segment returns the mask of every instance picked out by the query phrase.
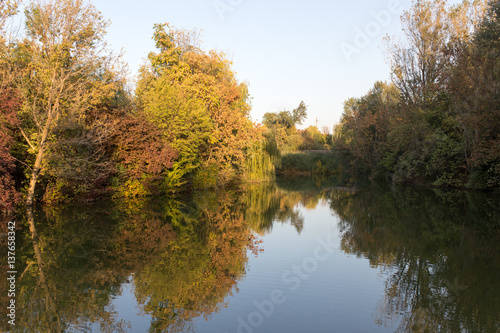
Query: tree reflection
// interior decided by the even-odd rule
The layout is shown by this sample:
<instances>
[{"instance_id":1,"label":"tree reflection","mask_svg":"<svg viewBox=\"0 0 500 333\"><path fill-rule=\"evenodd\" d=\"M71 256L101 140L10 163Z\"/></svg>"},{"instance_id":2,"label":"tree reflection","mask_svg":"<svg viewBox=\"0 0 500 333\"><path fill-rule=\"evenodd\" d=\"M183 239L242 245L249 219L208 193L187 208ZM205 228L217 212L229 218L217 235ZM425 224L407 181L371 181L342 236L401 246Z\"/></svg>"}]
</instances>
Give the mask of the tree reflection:
<instances>
[{"instance_id":1,"label":"tree reflection","mask_svg":"<svg viewBox=\"0 0 500 333\"><path fill-rule=\"evenodd\" d=\"M432 193L415 192L409 189L386 190L371 189L357 192L333 191L331 207L341 217L342 248L345 252L368 258L374 267L379 267L388 274L385 297L379 304L377 323L381 325L396 325L399 332L498 332L500 321L500 305L497 298L500 293L500 259L498 255L500 248L500 214L497 198L486 194L436 191Z\"/></svg>"},{"instance_id":2,"label":"tree reflection","mask_svg":"<svg viewBox=\"0 0 500 333\"><path fill-rule=\"evenodd\" d=\"M165 250L135 275L135 290L137 299L147 313L151 314L154 319L150 330L157 332L191 332L191 319L201 316L208 317L219 310L225 299L235 287L238 280L244 275L248 248L255 249L255 241L244 221L244 208L239 201L239 196L230 192L212 193L208 192L194 197L192 206L180 215L173 216L173 226L177 237L166 245Z\"/></svg>"},{"instance_id":3,"label":"tree reflection","mask_svg":"<svg viewBox=\"0 0 500 333\"><path fill-rule=\"evenodd\" d=\"M249 187L245 193L244 200L246 208L245 219L250 227L256 232L260 234L266 234L272 230L273 224L278 223L290 223L300 235L304 226L304 218L298 208L301 206L307 209L315 209L318 204L328 199L330 190L334 185L331 183L322 183L316 179L312 179L309 177L298 177L290 179L278 178L276 183L272 183L256 184Z\"/></svg>"},{"instance_id":4,"label":"tree reflection","mask_svg":"<svg viewBox=\"0 0 500 333\"><path fill-rule=\"evenodd\" d=\"M112 237L113 224L108 224L99 216L105 211L73 211L69 209L34 211L28 209L24 218L29 226L19 232L18 253L17 260L22 274L18 276L17 311L15 332L45 332L90 331L92 326L102 332L125 332L128 326L124 320L117 319L116 313L107 307L112 297L119 294L120 285L126 278L121 267L114 265L113 253L109 251L107 240Z\"/></svg>"},{"instance_id":5,"label":"tree reflection","mask_svg":"<svg viewBox=\"0 0 500 333\"><path fill-rule=\"evenodd\" d=\"M289 223L300 233L304 226L302 211L330 202L332 209L340 216L341 246L345 252L368 258L372 266L387 274L385 297L380 301L376 320L379 325L393 326L399 332L497 332L500 321L500 305L496 297L500 294L500 225L500 213L495 197L474 193L450 192L416 192L409 189L390 189L373 188L362 190L338 188L336 183L308 179L278 180L274 183L252 185L242 191L220 190L194 193L189 197L142 199L63 207L46 207L17 216L21 228L17 234L18 286L16 332L52 332L79 331L124 332L130 330L130 323L113 308L114 299L122 294L122 287L133 277L134 291L141 313L152 317L149 332L194 332L193 319L203 317L207 319L228 304L227 296L238 291L238 281L245 275L248 256L262 251L257 235L269 232L275 223Z\"/></svg>"},{"instance_id":6,"label":"tree reflection","mask_svg":"<svg viewBox=\"0 0 500 333\"><path fill-rule=\"evenodd\" d=\"M76 331L125 332L130 326L111 306L112 300L121 294L121 287L134 275L135 295L143 311L152 317L151 332L189 332L192 318L203 316L208 317L224 306L225 297L237 289L237 281L244 275L248 253L259 253L259 243L245 221L248 210L248 192L219 191L199 193L190 198L175 198L156 200L132 200L121 202L61 207L46 207L35 211L29 210L16 220L27 221L18 233L17 242L18 280L16 332L53 332ZM253 209L256 215L264 212ZM262 196L273 197L261 192ZM6 330L11 327L1 326Z\"/></svg>"}]
</instances>

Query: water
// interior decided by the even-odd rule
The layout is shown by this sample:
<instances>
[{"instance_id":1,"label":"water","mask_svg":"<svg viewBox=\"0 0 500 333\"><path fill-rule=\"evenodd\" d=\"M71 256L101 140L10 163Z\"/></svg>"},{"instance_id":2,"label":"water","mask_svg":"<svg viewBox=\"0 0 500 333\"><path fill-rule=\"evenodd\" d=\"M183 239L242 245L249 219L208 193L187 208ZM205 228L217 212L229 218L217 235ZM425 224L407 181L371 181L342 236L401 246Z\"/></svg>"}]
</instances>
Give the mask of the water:
<instances>
[{"instance_id":1,"label":"water","mask_svg":"<svg viewBox=\"0 0 500 333\"><path fill-rule=\"evenodd\" d=\"M42 207L31 214L19 215L16 242L17 289L16 294L16 332L268 332L500 332L500 218L499 197L491 194L449 191L375 187L359 188L339 188L333 181L302 179L278 179L276 183L256 185L240 192L226 191L196 193L190 197L161 198L123 202L105 202L57 208ZM6 306L1 306L2 330L12 329L6 321ZM3 301L8 289L6 284L0 291ZM30 231L30 222L36 227Z\"/></svg>"}]
</instances>

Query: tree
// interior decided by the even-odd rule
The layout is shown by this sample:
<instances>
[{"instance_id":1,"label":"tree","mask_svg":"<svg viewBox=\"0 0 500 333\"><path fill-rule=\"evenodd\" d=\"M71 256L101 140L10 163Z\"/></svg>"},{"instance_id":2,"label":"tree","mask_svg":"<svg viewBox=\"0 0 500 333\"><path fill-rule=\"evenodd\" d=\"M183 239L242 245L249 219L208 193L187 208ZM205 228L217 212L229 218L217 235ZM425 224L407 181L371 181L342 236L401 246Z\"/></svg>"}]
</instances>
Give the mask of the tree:
<instances>
[{"instance_id":1,"label":"tree","mask_svg":"<svg viewBox=\"0 0 500 333\"><path fill-rule=\"evenodd\" d=\"M301 101L298 107L291 112L286 110L282 111L278 113L272 113L268 112L264 114L263 119L263 124L270 128L277 126L281 126L290 129L298 124L300 125L306 119L307 115L307 107L303 101Z\"/></svg>"},{"instance_id":2,"label":"tree","mask_svg":"<svg viewBox=\"0 0 500 333\"><path fill-rule=\"evenodd\" d=\"M292 111L292 118L294 125L298 124L300 126L307 117L307 107L303 101L301 101L298 107Z\"/></svg>"},{"instance_id":3,"label":"tree","mask_svg":"<svg viewBox=\"0 0 500 333\"><path fill-rule=\"evenodd\" d=\"M498 2L491 2L488 8L483 1L479 1L472 4L465 3L453 13L453 18L457 23L453 26L465 26L462 33L454 33L464 37L455 39L450 48L450 54L454 59L455 65L450 69L447 88L453 107L453 114L460 132L462 143L461 156L469 178L467 186L478 188L488 188L497 187L500 183L500 148L498 134L500 127L498 96L498 84L500 73L498 69L499 54L498 31L500 26L497 14L500 14Z\"/></svg>"},{"instance_id":4,"label":"tree","mask_svg":"<svg viewBox=\"0 0 500 333\"><path fill-rule=\"evenodd\" d=\"M13 31L15 31L12 18L14 17L17 12L21 0L4 0L0 2L0 88L4 88L8 87L12 84L14 73L12 59L13 41L14 35Z\"/></svg>"},{"instance_id":5,"label":"tree","mask_svg":"<svg viewBox=\"0 0 500 333\"><path fill-rule=\"evenodd\" d=\"M278 113L274 112L268 112L264 114L262 123L267 127L267 131L265 133L267 150L270 155L278 157L282 151L297 151L303 142L301 135L297 132L296 125L301 124L307 116L307 107L303 101L301 101L298 107L292 111L284 110Z\"/></svg>"},{"instance_id":6,"label":"tree","mask_svg":"<svg viewBox=\"0 0 500 333\"><path fill-rule=\"evenodd\" d=\"M244 172L246 160L255 142L261 138L259 130L255 129L249 118L248 90L246 84L237 82L230 63L221 52L211 51L207 53L197 47L197 33L174 29L166 24L156 24L154 38L158 52L149 54L149 64L142 69L136 92L140 112L149 120L162 129L164 138L180 153L171 170L166 176L166 183L173 187L183 184L190 177L205 178L209 176L215 179L216 183L223 184ZM205 183L196 181L197 185Z\"/></svg>"},{"instance_id":7,"label":"tree","mask_svg":"<svg viewBox=\"0 0 500 333\"><path fill-rule=\"evenodd\" d=\"M178 157L175 161L170 172L165 175L167 188L173 188L185 183L185 176L198 168L201 163L201 150L206 148L212 137L211 131L212 125L206 108L189 93L171 81L170 77L162 76L151 82L147 90L140 98L144 101L141 113L152 123L161 130L163 140L170 142L173 148L178 151Z\"/></svg>"},{"instance_id":8,"label":"tree","mask_svg":"<svg viewBox=\"0 0 500 333\"><path fill-rule=\"evenodd\" d=\"M347 100L344 105L344 112L341 119L341 135L343 148L347 149L348 153L352 159L367 168L370 172L374 172L378 164L382 163L385 154L389 152L399 153L400 146L396 140L390 145L387 143L390 130L402 125L403 120L398 114L397 104L399 101L399 95L394 85L381 82L376 82L368 94L360 98L352 98Z\"/></svg>"},{"instance_id":9,"label":"tree","mask_svg":"<svg viewBox=\"0 0 500 333\"><path fill-rule=\"evenodd\" d=\"M498 149L495 140L498 122L495 101L496 96L495 57L488 56L496 36L481 49L478 42L487 1L464 2L448 8L445 0L414 1L412 8L402 15L403 35L401 41L388 37L392 81L401 97L400 102L386 102L380 98L380 85L366 96L346 101L341 133L344 138L340 141L350 157L366 166L372 173L376 169L389 172L395 181L429 182L437 186L465 186L470 175L479 169L487 169L491 184L495 183L490 176L498 172L496 158Z\"/></svg>"},{"instance_id":10,"label":"tree","mask_svg":"<svg viewBox=\"0 0 500 333\"><path fill-rule=\"evenodd\" d=\"M499 40L500 34L500 1L491 1L491 5L479 26L473 38L474 50L474 55L470 58L477 70L470 75L473 79L474 85L468 87L465 97L474 96L477 101L472 105L476 108L469 108L464 118L464 122L471 131L471 163L474 169L471 180L476 187L489 188L500 186L500 103L499 99L500 91L499 87L500 83L500 44Z\"/></svg>"},{"instance_id":11,"label":"tree","mask_svg":"<svg viewBox=\"0 0 500 333\"><path fill-rule=\"evenodd\" d=\"M117 166L117 176L119 180L125 184L121 189L121 194L126 197L152 194L162 188L165 175L173 165L173 161L177 156L177 151L171 148L167 141L162 139L162 130L150 122L137 116L125 115L119 118L116 130L114 134L114 160Z\"/></svg>"},{"instance_id":12,"label":"tree","mask_svg":"<svg viewBox=\"0 0 500 333\"><path fill-rule=\"evenodd\" d=\"M444 72L449 63L449 59L444 54L448 39L446 1L442 0L415 1L410 11L405 11L401 18L403 27L403 41L397 42L393 39L388 38L389 50L388 50L393 82L400 91L406 102L414 106L424 107L433 98L433 92L443 84Z\"/></svg>"},{"instance_id":13,"label":"tree","mask_svg":"<svg viewBox=\"0 0 500 333\"><path fill-rule=\"evenodd\" d=\"M37 0L30 3L26 9L26 38L18 45L19 60L20 64L18 86L25 100L21 114L22 125L20 129L34 156L26 202L28 206L33 204L36 185L40 175L46 166L46 153L53 138L54 129L69 120L77 122L85 117L85 112L96 105L114 89L114 83L110 76L115 59L104 52L106 44L103 40L107 23L93 6L82 0L45 1Z\"/></svg>"},{"instance_id":14,"label":"tree","mask_svg":"<svg viewBox=\"0 0 500 333\"><path fill-rule=\"evenodd\" d=\"M301 150L324 150L326 142L325 136L314 126L310 126L302 132L303 142L300 147Z\"/></svg>"}]
</instances>

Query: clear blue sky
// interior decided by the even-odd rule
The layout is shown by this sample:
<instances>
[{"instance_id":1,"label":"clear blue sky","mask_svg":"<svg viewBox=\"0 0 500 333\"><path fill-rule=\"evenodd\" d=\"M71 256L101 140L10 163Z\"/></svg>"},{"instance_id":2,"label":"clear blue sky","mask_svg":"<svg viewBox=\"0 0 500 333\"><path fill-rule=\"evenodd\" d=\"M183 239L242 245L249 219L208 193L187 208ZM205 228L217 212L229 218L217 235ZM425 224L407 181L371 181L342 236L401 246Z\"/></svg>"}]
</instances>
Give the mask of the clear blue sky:
<instances>
[{"instance_id":1,"label":"clear blue sky","mask_svg":"<svg viewBox=\"0 0 500 333\"><path fill-rule=\"evenodd\" d=\"M319 129L325 126L331 127L338 122L342 113L343 103L347 98L365 94L377 80L390 80L389 67L385 60L382 38L386 35L398 34L400 30L400 16L404 10L410 8L411 0L377 0L325 1L315 0L301 1L226 0L91 0L97 9L111 22L107 39L113 49L125 51L124 60L128 63L131 75L136 75L139 67L148 52L154 51L154 44L151 38L153 24L167 22L176 28L202 29L202 48L206 50L215 49L225 52L233 62L233 67L239 80L248 82L252 99L252 120L260 122L264 113L294 109L302 99L308 106L308 118L303 127L315 124L317 117ZM368 38L359 37L359 31L369 32ZM373 13L386 13L377 18ZM344 55L351 53L350 58Z\"/></svg>"}]
</instances>

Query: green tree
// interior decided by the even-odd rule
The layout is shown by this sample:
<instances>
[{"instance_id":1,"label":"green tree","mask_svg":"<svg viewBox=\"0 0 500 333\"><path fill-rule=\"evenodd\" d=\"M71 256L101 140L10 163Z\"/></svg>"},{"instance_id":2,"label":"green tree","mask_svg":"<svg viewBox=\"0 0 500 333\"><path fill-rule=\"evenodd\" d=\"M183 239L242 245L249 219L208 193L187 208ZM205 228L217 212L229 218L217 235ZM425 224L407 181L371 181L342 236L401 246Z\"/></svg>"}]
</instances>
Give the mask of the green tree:
<instances>
[{"instance_id":1,"label":"green tree","mask_svg":"<svg viewBox=\"0 0 500 333\"><path fill-rule=\"evenodd\" d=\"M301 101L298 107L291 112L286 110L282 111L278 113L272 113L268 112L264 114L263 119L263 124L270 128L277 126L282 126L288 129L296 126L301 124L306 119L307 115L307 107L303 101Z\"/></svg>"},{"instance_id":2,"label":"green tree","mask_svg":"<svg viewBox=\"0 0 500 333\"><path fill-rule=\"evenodd\" d=\"M263 124L267 129L264 134L267 142L266 144L268 153L272 156L279 156L283 152L292 152L298 150L303 141L302 137L297 130L296 125L301 124L307 118L307 107L303 101L301 101L298 107L292 111L285 110L278 113L274 112L268 112L263 115ZM279 157L275 164L275 165L279 165ZM278 153L275 152L277 149Z\"/></svg>"}]
</instances>

